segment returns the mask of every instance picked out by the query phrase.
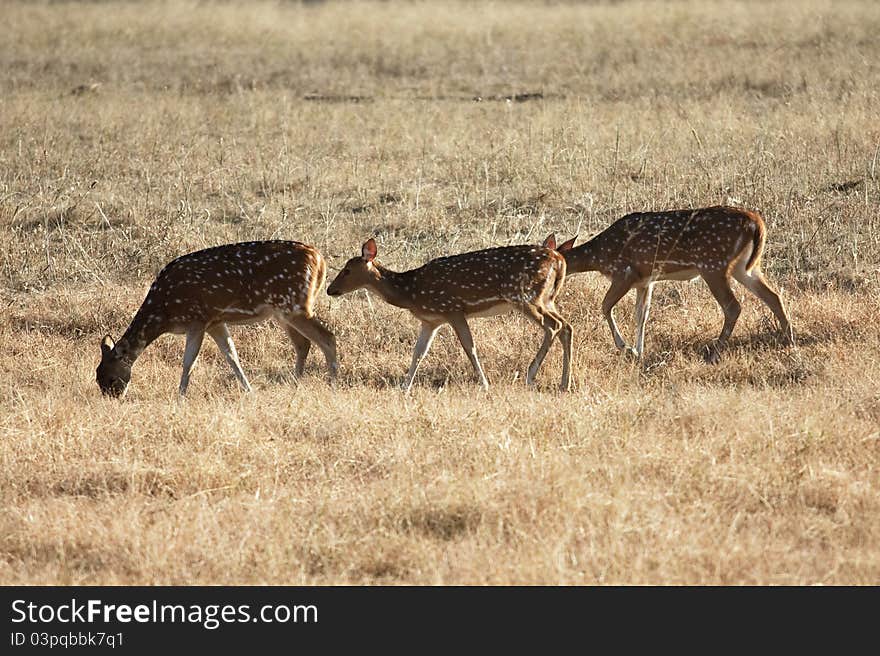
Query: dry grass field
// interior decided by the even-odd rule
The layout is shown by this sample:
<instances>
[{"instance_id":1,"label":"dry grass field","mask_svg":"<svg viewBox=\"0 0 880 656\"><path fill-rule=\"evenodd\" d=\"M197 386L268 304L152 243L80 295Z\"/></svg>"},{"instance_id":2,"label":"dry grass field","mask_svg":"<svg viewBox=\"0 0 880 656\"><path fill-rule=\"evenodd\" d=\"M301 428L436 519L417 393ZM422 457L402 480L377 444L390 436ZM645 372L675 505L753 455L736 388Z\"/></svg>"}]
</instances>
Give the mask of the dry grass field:
<instances>
[{"instance_id":1,"label":"dry grass field","mask_svg":"<svg viewBox=\"0 0 880 656\"><path fill-rule=\"evenodd\" d=\"M0 9L0 296L0 584L879 584L880 562L880 3L854 1L584 2L10 2ZM594 273L569 277L559 307L575 328L574 392L558 393L562 350L555 344L533 391L522 381L540 333L518 315L472 322L491 389L483 393L451 331L441 332L408 396L399 390L419 327L411 316L361 292L337 300L321 295L318 313L337 334L342 369L336 386L327 385L322 355L314 349L301 382L292 380L293 349L274 323L232 329L255 394L241 394L213 343L206 343L185 402L176 397L184 339L164 336L140 357L125 400L103 400L93 379L102 335L121 336L160 266L179 254L218 243L263 238L297 239L317 246L328 259L331 278L367 237L376 236L384 265L407 269L440 255L495 245L538 242L549 232L586 238L629 211L711 205L722 201L758 210L769 223L764 269L789 306L799 344L781 349L768 309L738 287L745 308L724 361L705 365L699 348L720 330L722 315L703 282L658 284L643 364L619 358L598 307L607 283ZM631 336L632 294L618 308L622 328Z\"/></svg>"}]
</instances>

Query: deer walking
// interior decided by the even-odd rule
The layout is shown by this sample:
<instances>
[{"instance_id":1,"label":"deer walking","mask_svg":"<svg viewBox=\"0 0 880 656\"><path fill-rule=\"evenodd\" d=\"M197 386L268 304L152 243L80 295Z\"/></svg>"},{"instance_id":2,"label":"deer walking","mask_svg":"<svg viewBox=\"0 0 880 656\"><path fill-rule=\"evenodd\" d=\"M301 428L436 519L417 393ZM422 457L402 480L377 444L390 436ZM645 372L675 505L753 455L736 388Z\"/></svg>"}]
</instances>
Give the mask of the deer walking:
<instances>
[{"instance_id":1,"label":"deer walking","mask_svg":"<svg viewBox=\"0 0 880 656\"><path fill-rule=\"evenodd\" d=\"M186 343L179 394L185 396L193 368L206 332L216 342L242 387L248 392L252 389L241 367L227 324L255 323L273 317L284 327L296 351L295 376L301 377L311 343L316 343L325 355L331 379L335 378L338 367L334 335L315 317L313 310L315 295L325 282L326 266L323 256L314 248L301 242L273 240L223 245L187 254L175 259L161 270L124 335L115 343L108 334L101 342L101 361L96 370L96 380L103 394L115 397L123 395L130 381L132 365L150 343L165 333L186 334Z\"/></svg>"},{"instance_id":2,"label":"deer walking","mask_svg":"<svg viewBox=\"0 0 880 656\"><path fill-rule=\"evenodd\" d=\"M411 389L416 372L439 328L446 323L451 325L468 357L483 388L488 388L488 382L479 360L467 319L501 314L517 309L544 329L544 339L528 370L526 381L531 386L554 338L558 338L564 350L561 390L569 390L573 328L556 310L554 302L563 285L566 270L565 259L554 250L533 246L514 246L494 248L434 259L419 268L403 272L394 272L376 263L377 247L373 238L363 244L360 256L349 260L328 288L328 295L337 296L366 287L390 304L409 310L421 323L421 330L413 352L412 361L403 386L405 390Z\"/></svg>"},{"instance_id":3,"label":"deer walking","mask_svg":"<svg viewBox=\"0 0 880 656\"><path fill-rule=\"evenodd\" d=\"M779 322L784 343L794 345L793 330L779 295L769 286L760 270L760 262L766 238L766 228L763 219L755 212L726 206L715 207L629 214L620 219L589 241L575 248L573 239L557 247L566 260L568 274L597 270L612 281L602 303L602 310L611 330L616 347L638 358L643 355L645 331L654 282L668 280L692 280L698 276L703 278L724 313L724 322L719 338L706 346L706 360L716 364L741 312L741 306L730 285L734 278L768 306ZM634 348L626 345L618 330L613 313L615 305L634 286L637 290L635 315L636 335Z\"/></svg>"}]
</instances>

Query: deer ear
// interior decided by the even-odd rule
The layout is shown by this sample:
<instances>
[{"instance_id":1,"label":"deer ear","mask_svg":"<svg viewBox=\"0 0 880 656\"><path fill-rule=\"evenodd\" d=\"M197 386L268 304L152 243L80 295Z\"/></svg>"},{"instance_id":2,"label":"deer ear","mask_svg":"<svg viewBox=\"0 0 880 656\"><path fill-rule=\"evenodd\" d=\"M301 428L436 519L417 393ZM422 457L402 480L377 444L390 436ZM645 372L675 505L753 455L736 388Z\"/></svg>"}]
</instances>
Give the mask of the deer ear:
<instances>
[{"instance_id":1,"label":"deer ear","mask_svg":"<svg viewBox=\"0 0 880 656\"><path fill-rule=\"evenodd\" d=\"M372 237L363 244L362 249L362 258L365 262L369 262L373 261L377 254L377 246L375 241Z\"/></svg>"},{"instance_id":2,"label":"deer ear","mask_svg":"<svg viewBox=\"0 0 880 656\"><path fill-rule=\"evenodd\" d=\"M555 233L550 233L545 239L542 246L549 249L556 249L557 247L556 238Z\"/></svg>"},{"instance_id":3,"label":"deer ear","mask_svg":"<svg viewBox=\"0 0 880 656\"><path fill-rule=\"evenodd\" d=\"M576 236L566 241L560 245L557 249L560 253L561 252L567 251L572 249L577 238L577 234Z\"/></svg>"},{"instance_id":4,"label":"deer ear","mask_svg":"<svg viewBox=\"0 0 880 656\"><path fill-rule=\"evenodd\" d=\"M112 338L109 334L104 336L101 342L101 346L102 356L107 357L116 345Z\"/></svg>"}]
</instances>

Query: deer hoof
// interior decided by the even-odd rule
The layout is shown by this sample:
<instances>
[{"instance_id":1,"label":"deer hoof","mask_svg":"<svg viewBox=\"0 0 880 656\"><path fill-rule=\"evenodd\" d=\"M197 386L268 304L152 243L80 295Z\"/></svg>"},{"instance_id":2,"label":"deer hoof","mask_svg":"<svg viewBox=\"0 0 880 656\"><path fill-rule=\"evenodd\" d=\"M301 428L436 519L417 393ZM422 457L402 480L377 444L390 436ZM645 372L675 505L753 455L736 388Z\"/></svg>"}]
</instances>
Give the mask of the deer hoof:
<instances>
[{"instance_id":1,"label":"deer hoof","mask_svg":"<svg viewBox=\"0 0 880 656\"><path fill-rule=\"evenodd\" d=\"M717 343L711 342L704 347L703 352L703 356L706 363L714 365L719 363L721 360L721 354L720 349Z\"/></svg>"}]
</instances>

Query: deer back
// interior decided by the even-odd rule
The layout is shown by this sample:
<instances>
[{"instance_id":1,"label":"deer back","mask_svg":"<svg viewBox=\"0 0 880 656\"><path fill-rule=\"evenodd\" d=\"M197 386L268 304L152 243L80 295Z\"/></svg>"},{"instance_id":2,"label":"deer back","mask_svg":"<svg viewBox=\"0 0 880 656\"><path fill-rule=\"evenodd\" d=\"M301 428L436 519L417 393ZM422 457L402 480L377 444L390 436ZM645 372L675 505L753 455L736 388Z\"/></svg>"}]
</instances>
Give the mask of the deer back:
<instances>
[{"instance_id":1,"label":"deer back","mask_svg":"<svg viewBox=\"0 0 880 656\"><path fill-rule=\"evenodd\" d=\"M415 310L443 313L453 312L476 313L502 303L519 304L525 302L532 302L546 294L551 299L558 295L565 273L565 262L562 256L554 250L542 247L523 245L519 246L498 247L435 259L418 268L401 275L400 286L412 295Z\"/></svg>"},{"instance_id":2,"label":"deer back","mask_svg":"<svg viewBox=\"0 0 880 656\"><path fill-rule=\"evenodd\" d=\"M324 259L315 248L299 242L281 240L249 242L225 245L194 252L177 258L164 267L152 285L139 312L145 319L152 316L170 324L175 324L249 321L271 310L311 315L315 293L322 286L326 273Z\"/></svg>"},{"instance_id":3,"label":"deer back","mask_svg":"<svg viewBox=\"0 0 880 656\"><path fill-rule=\"evenodd\" d=\"M705 208L629 214L621 218L585 245L574 250L589 251L594 268L611 276L630 266L643 274L681 270L725 270L751 243L752 249L748 267L755 263L763 245L764 227L762 219L752 212L732 207Z\"/></svg>"}]
</instances>

